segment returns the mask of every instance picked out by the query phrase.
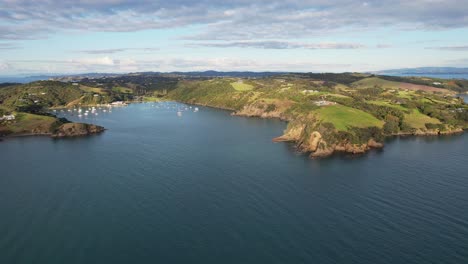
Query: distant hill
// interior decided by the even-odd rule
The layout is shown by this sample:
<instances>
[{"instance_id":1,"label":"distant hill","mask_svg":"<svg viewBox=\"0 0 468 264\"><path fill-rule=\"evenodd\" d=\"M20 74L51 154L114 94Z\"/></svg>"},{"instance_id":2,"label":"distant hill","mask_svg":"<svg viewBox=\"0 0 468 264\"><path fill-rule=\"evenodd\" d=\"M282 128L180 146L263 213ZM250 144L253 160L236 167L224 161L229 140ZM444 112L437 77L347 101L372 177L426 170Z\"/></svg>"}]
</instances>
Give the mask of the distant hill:
<instances>
[{"instance_id":1,"label":"distant hill","mask_svg":"<svg viewBox=\"0 0 468 264\"><path fill-rule=\"evenodd\" d=\"M287 73L285 72L262 72L240 71L232 71L228 72L212 71L205 71L201 72L170 72L169 74L179 75L184 76L188 76L209 77L265 77L283 74Z\"/></svg>"},{"instance_id":2,"label":"distant hill","mask_svg":"<svg viewBox=\"0 0 468 264\"><path fill-rule=\"evenodd\" d=\"M287 72L261 72L239 71L221 72L223 71L200 71L184 72L177 71L173 72L145 72L123 73L93 73L71 74L56 74L46 75L20 76L0 76L0 83L27 83L35 81L52 79L56 80L67 81L79 80L87 78L90 79L97 79L109 77L130 76L146 75L147 76L171 76L194 77L237 77L241 78L256 77L266 77L283 74Z\"/></svg>"}]
</instances>

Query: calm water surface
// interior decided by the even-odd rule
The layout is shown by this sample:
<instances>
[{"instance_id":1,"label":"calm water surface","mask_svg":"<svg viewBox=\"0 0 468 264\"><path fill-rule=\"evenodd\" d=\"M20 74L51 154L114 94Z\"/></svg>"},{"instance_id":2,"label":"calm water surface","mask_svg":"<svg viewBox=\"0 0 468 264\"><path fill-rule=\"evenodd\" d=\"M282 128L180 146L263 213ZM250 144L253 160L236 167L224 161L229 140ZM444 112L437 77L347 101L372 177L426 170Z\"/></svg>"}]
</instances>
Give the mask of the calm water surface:
<instances>
[{"instance_id":1,"label":"calm water surface","mask_svg":"<svg viewBox=\"0 0 468 264\"><path fill-rule=\"evenodd\" d=\"M178 118L176 111L186 106L174 103L136 104L82 120L102 125L109 129L103 135L83 138L58 140L40 137L10 139L0 143L0 263L299 263L468 263L468 136L391 139L383 151L374 151L360 158L339 157L323 160L311 160L295 152L291 145L271 142L272 137L280 135L286 124L280 121L230 116L226 111L203 108L197 113L186 111ZM73 120L80 120L75 116L68 117Z\"/></svg>"}]
</instances>

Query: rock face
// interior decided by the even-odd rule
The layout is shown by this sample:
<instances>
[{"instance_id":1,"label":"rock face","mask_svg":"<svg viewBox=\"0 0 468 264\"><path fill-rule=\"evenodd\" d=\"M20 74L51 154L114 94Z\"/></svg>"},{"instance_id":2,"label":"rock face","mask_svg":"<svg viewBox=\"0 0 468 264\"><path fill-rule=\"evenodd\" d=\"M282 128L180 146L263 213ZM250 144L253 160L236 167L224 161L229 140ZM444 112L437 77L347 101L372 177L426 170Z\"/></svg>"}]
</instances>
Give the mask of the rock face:
<instances>
[{"instance_id":1,"label":"rock face","mask_svg":"<svg viewBox=\"0 0 468 264\"><path fill-rule=\"evenodd\" d=\"M97 134L102 132L105 130L103 127L95 125L90 124L78 123L67 123L62 125L56 130L54 134L52 134L52 137L58 138L65 137L70 137L85 136L93 134Z\"/></svg>"},{"instance_id":2,"label":"rock face","mask_svg":"<svg viewBox=\"0 0 468 264\"><path fill-rule=\"evenodd\" d=\"M270 102L260 101L250 104L245 105L242 109L238 111L233 113L233 115L250 117L271 118L277 118L283 120L288 120L284 113L286 109L290 107L293 103L287 100L281 102L277 101Z\"/></svg>"},{"instance_id":3,"label":"rock face","mask_svg":"<svg viewBox=\"0 0 468 264\"><path fill-rule=\"evenodd\" d=\"M464 129L457 127L453 127L447 126L444 130L436 129L426 129L424 130L418 129L414 131L410 132L401 132L394 135L401 136L428 136L447 135L463 133Z\"/></svg>"},{"instance_id":4,"label":"rock face","mask_svg":"<svg viewBox=\"0 0 468 264\"><path fill-rule=\"evenodd\" d=\"M327 141L325 136L328 133L335 133L330 130L325 130L319 126L309 125L309 127L302 123L295 123L291 122L283 135L272 140L275 142L289 141L296 142L297 147L301 152L310 153L310 158L322 158L330 156L338 152L354 154L362 154L373 148L383 148L383 143L377 142L374 138L370 138L366 143L356 144L351 143L346 140L331 141Z\"/></svg>"},{"instance_id":5,"label":"rock face","mask_svg":"<svg viewBox=\"0 0 468 264\"><path fill-rule=\"evenodd\" d=\"M336 130L334 126L330 126L318 119L312 114L300 116L295 116L287 113L287 110L295 103L290 101L266 100L261 100L248 103L239 110L232 113L232 115L249 117L272 118L277 118L288 122L288 126L283 135L273 139L273 142L294 142L299 152L308 153L311 158L323 158L328 157L336 153L346 153L358 155L365 153L370 150L383 148L384 144L379 141L384 139L385 136L392 136L375 133L369 132L365 137L357 138L348 137L341 131ZM447 134L462 133L464 129L453 127L447 127L442 131L438 129L431 130L427 129L423 130L417 130L405 133L401 132L393 134L393 136L414 135L440 135ZM211 105L213 107L233 110L226 107ZM197 103L193 101L188 103Z\"/></svg>"}]
</instances>

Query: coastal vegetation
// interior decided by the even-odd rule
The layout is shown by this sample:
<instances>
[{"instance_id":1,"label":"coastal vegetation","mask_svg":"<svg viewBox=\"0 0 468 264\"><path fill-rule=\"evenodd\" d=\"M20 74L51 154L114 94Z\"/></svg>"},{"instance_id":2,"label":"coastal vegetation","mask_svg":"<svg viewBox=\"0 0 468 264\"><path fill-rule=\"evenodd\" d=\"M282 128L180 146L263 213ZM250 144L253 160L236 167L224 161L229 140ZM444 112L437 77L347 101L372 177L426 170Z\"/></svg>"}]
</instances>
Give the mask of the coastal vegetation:
<instances>
[{"instance_id":1,"label":"coastal vegetation","mask_svg":"<svg viewBox=\"0 0 468 264\"><path fill-rule=\"evenodd\" d=\"M254 77L230 76L218 77L170 74L142 73L90 79L42 81L21 85L16 84L1 86L0 91L1 113L14 113L19 117L15 122L2 122L2 130L13 134L33 130L38 127L48 127L51 132L68 123L64 120L59 120L47 110L58 107L74 107L106 104L116 101L133 102L171 100L232 110L234 115L281 119L289 122L285 133L274 141L294 141L301 151L308 152L314 157L327 156L337 152L362 153L373 147L381 147L385 137L397 135L431 135L457 133L468 127L468 106L455 94L468 91L468 83L463 80L446 80L417 77L395 77L356 73L292 74L282 74Z\"/></svg>"},{"instance_id":2,"label":"coastal vegetation","mask_svg":"<svg viewBox=\"0 0 468 264\"><path fill-rule=\"evenodd\" d=\"M468 107L456 94L457 90L450 89L442 85L436 87L427 82L419 83L388 80L380 76L361 74L287 74L262 78L246 78L242 80L229 78L215 78L208 80L187 80L178 83L177 87L169 93L167 98L188 103L199 104L233 110L235 115L269 118L279 118L289 122L288 127L283 135L274 140L279 141L295 141L300 150L311 153L313 157L327 156L337 152L362 153L374 147L382 147L383 139L388 136L401 135L435 135L461 132L468 127ZM238 89L234 84L241 85L246 83L252 86L247 89Z\"/></svg>"}]
</instances>

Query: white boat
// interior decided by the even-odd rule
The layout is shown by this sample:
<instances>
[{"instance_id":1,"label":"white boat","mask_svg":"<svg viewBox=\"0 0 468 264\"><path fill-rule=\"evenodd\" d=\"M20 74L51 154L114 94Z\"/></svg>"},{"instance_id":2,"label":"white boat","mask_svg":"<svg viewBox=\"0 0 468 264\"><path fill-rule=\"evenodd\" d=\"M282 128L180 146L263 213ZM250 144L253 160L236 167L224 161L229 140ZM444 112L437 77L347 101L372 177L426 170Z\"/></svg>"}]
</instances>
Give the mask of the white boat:
<instances>
[{"instance_id":1,"label":"white boat","mask_svg":"<svg viewBox=\"0 0 468 264\"><path fill-rule=\"evenodd\" d=\"M182 112L180 111L178 111L177 114L179 117L182 116Z\"/></svg>"},{"instance_id":2,"label":"white boat","mask_svg":"<svg viewBox=\"0 0 468 264\"><path fill-rule=\"evenodd\" d=\"M198 107L195 107L194 112L198 112L199 111Z\"/></svg>"}]
</instances>

